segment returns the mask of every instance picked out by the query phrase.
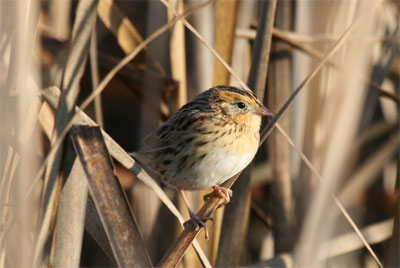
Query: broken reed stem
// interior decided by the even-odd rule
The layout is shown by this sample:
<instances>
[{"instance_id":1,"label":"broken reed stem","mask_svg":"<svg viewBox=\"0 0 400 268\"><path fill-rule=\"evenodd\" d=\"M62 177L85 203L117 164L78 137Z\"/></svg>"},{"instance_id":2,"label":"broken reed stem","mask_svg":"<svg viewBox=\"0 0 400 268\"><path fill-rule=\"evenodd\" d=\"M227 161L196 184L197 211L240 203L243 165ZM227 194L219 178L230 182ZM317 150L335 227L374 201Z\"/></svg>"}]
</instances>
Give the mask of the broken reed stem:
<instances>
[{"instance_id":1,"label":"broken reed stem","mask_svg":"<svg viewBox=\"0 0 400 268\"><path fill-rule=\"evenodd\" d=\"M147 252L134 216L130 209L127 199L118 179L115 175L114 167L112 162L103 137L99 127L77 125L71 131L71 137L76 153L79 157L82 166L87 178L89 188L109 241L116 261L119 267L153 267Z\"/></svg>"}]
</instances>

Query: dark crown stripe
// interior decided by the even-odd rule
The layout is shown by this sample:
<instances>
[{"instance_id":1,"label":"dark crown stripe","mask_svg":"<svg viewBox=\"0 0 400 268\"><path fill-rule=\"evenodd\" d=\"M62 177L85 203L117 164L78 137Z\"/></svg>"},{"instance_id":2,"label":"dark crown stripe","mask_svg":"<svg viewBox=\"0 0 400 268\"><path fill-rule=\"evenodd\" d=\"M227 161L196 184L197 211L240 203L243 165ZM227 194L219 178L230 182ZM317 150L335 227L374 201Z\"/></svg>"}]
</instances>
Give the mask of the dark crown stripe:
<instances>
[{"instance_id":1,"label":"dark crown stripe","mask_svg":"<svg viewBox=\"0 0 400 268\"><path fill-rule=\"evenodd\" d=\"M258 103L257 99L253 93L249 91L239 88L231 86L216 86L216 89L223 90L225 90L233 92L241 95L246 96L257 101Z\"/></svg>"}]
</instances>

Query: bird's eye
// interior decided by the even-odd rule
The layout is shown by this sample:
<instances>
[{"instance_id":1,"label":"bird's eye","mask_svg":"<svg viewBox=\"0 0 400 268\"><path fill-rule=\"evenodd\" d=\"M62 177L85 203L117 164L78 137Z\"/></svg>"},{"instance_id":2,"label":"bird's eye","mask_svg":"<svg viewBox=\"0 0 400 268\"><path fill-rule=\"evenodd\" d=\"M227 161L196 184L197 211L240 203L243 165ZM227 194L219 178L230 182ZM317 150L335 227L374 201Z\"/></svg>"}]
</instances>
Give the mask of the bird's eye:
<instances>
[{"instance_id":1,"label":"bird's eye","mask_svg":"<svg viewBox=\"0 0 400 268\"><path fill-rule=\"evenodd\" d=\"M236 105L239 109L245 109L246 108L246 104L243 102L237 102Z\"/></svg>"}]
</instances>

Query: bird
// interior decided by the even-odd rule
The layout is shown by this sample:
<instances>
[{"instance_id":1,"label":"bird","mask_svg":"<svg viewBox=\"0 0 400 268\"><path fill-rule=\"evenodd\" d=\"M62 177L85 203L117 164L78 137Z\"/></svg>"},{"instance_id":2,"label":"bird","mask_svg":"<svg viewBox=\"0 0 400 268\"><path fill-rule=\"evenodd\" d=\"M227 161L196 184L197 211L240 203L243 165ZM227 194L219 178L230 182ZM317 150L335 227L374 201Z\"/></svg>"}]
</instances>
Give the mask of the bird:
<instances>
[{"instance_id":1,"label":"bird","mask_svg":"<svg viewBox=\"0 0 400 268\"><path fill-rule=\"evenodd\" d=\"M206 238L209 238L205 222L213 218L197 216L191 207L183 191L194 191L212 188L215 194L225 199L225 203L229 202L233 191L220 185L244 169L252 161L259 147L260 135L261 117L266 116L270 118L272 114L251 91L231 86L215 86L205 91L183 106L165 122L161 125L155 133L150 135L145 138L139 151L132 153L135 159L156 174L165 185L178 190L188 210L190 218L188 222L192 223L195 231L204 226Z\"/></svg>"}]
</instances>

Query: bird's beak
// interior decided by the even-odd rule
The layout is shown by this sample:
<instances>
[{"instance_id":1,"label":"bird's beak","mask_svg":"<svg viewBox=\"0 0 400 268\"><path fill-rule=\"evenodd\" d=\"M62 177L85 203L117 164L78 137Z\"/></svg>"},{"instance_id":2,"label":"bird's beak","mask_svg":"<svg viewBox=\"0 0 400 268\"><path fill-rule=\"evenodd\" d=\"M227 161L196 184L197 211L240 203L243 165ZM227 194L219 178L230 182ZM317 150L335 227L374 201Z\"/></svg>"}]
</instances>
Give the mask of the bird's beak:
<instances>
[{"instance_id":1,"label":"bird's beak","mask_svg":"<svg viewBox=\"0 0 400 268\"><path fill-rule=\"evenodd\" d=\"M268 118L272 118L273 114L270 110L263 105L260 105L259 107L255 109L255 113L260 116L267 116Z\"/></svg>"}]
</instances>

